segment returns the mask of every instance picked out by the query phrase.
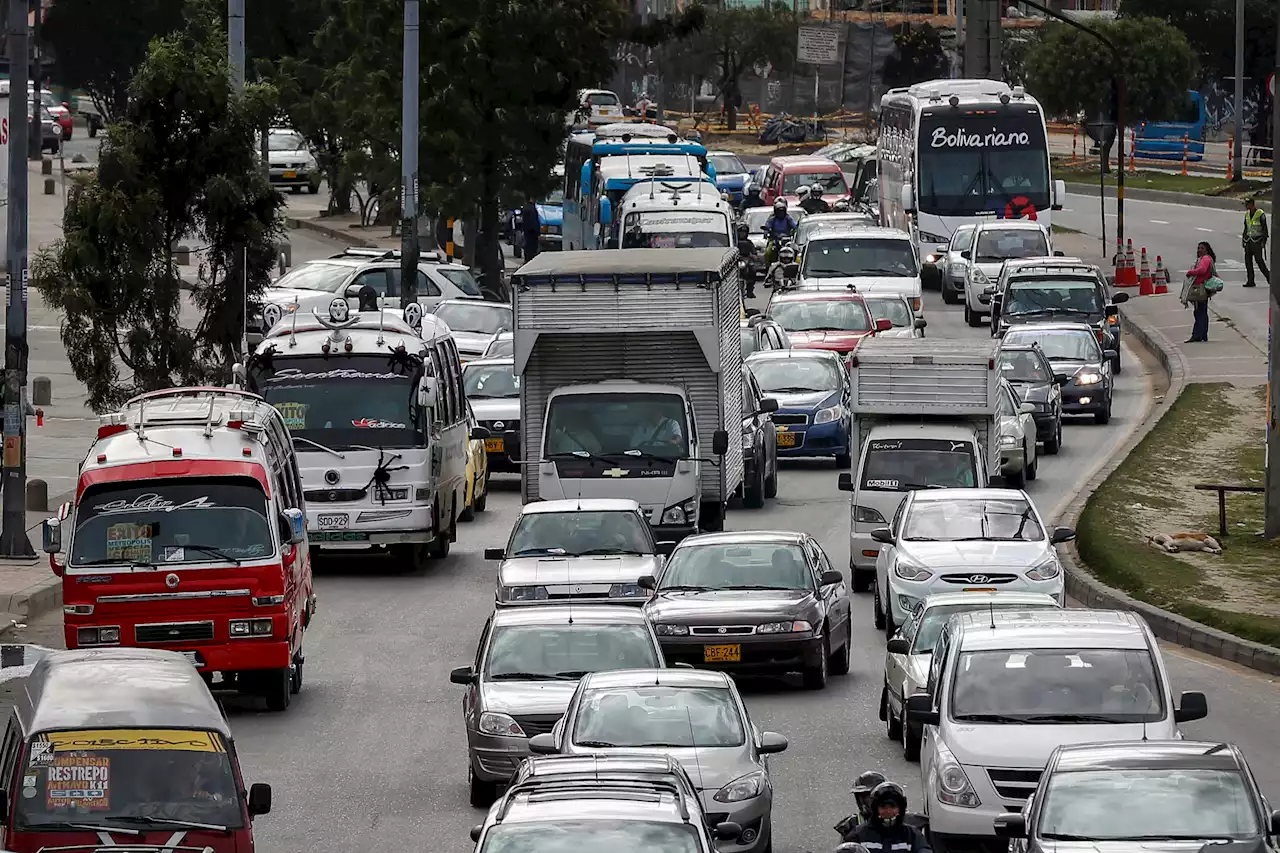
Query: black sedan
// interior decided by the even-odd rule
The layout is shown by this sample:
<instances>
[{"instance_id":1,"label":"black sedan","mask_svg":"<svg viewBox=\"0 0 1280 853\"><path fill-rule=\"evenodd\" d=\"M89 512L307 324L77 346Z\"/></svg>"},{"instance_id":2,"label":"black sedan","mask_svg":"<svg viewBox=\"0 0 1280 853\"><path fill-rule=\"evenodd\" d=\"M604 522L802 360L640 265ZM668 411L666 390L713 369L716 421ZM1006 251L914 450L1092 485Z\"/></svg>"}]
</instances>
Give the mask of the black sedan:
<instances>
[{"instance_id":1,"label":"black sedan","mask_svg":"<svg viewBox=\"0 0 1280 853\"><path fill-rule=\"evenodd\" d=\"M742 674L778 675L800 671L807 689L824 689L830 672L841 676L849 672L852 639L850 594L847 585L815 539L802 532L750 531L689 536L674 550L657 578L641 577L640 584L655 591L644 610L653 623L668 665L684 664Z\"/></svg>"},{"instance_id":2,"label":"black sedan","mask_svg":"<svg viewBox=\"0 0 1280 853\"><path fill-rule=\"evenodd\" d=\"M1101 348L1098 338L1104 334L1094 327L1083 323L1034 323L1011 327L1004 337L1002 347L1036 343L1051 363L1057 381L1061 384L1061 407L1064 415L1093 415L1097 424L1107 424L1111 418L1114 378L1112 366L1117 355L1115 350Z\"/></svg>"},{"instance_id":3,"label":"black sedan","mask_svg":"<svg viewBox=\"0 0 1280 853\"><path fill-rule=\"evenodd\" d=\"M1000 349L999 364L1001 376L1013 386L1021 402L1030 402L1036 407L1033 416L1037 431L1037 441L1042 443L1047 454L1058 454L1062 443L1062 407L1061 382L1055 375L1052 365L1036 343L1003 344Z\"/></svg>"},{"instance_id":4,"label":"black sedan","mask_svg":"<svg viewBox=\"0 0 1280 853\"><path fill-rule=\"evenodd\" d=\"M1050 757L1027 810L995 817L994 834L1010 840L1009 853L1177 853L1216 849L1262 853L1275 849L1269 842L1280 833L1280 812L1270 810L1237 746L1225 743L1146 740L1058 747Z\"/></svg>"}]
</instances>

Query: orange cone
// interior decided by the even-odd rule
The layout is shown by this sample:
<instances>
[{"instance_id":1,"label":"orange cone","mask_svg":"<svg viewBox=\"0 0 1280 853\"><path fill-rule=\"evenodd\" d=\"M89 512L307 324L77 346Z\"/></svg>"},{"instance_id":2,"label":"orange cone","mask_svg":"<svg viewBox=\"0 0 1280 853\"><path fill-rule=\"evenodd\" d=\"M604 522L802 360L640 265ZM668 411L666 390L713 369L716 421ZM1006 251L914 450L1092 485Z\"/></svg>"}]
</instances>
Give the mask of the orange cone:
<instances>
[{"instance_id":1,"label":"orange cone","mask_svg":"<svg viewBox=\"0 0 1280 853\"><path fill-rule=\"evenodd\" d=\"M1144 296L1154 295L1155 289L1151 269L1146 249L1144 246L1141 250L1141 262L1139 286L1139 295Z\"/></svg>"},{"instance_id":2,"label":"orange cone","mask_svg":"<svg viewBox=\"0 0 1280 853\"><path fill-rule=\"evenodd\" d=\"M1153 276L1154 280L1154 295L1168 294L1169 290L1168 286L1170 279L1169 271L1163 265L1162 257L1157 255L1155 272Z\"/></svg>"},{"instance_id":3,"label":"orange cone","mask_svg":"<svg viewBox=\"0 0 1280 853\"><path fill-rule=\"evenodd\" d=\"M1131 237L1126 242L1126 280L1127 286L1138 286L1139 282L1136 257Z\"/></svg>"},{"instance_id":4,"label":"orange cone","mask_svg":"<svg viewBox=\"0 0 1280 853\"><path fill-rule=\"evenodd\" d=\"M1131 278L1133 260L1132 255L1122 251L1119 256L1117 267L1115 283L1115 287L1128 287L1135 286L1137 282L1136 272Z\"/></svg>"}]
</instances>

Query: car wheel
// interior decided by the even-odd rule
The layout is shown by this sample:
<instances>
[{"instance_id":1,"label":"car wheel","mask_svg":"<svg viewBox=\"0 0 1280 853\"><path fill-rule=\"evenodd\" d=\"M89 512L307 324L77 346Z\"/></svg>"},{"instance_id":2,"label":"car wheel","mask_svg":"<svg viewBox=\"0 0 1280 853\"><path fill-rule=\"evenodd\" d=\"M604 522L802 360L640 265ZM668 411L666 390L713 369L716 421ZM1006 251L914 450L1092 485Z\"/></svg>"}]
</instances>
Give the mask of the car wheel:
<instances>
[{"instance_id":1,"label":"car wheel","mask_svg":"<svg viewBox=\"0 0 1280 853\"><path fill-rule=\"evenodd\" d=\"M468 772L469 794L470 805L475 808L489 808L497 798L497 784L479 779L469 766Z\"/></svg>"},{"instance_id":2,"label":"car wheel","mask_svg":"<svg viewBox=\"0 0 1280 853\"><path fill-rule=\"evenodd\" d=\"M941 292L944 304L954 305L960 301L955 291L944 281Z\"/></svg>"},{"instance_id":3,"label":"car wheel","mask_svg":"<svg viewBox=\"0 0 1280 853\"><path fill-rule=\"evenodd\" d=\"M891 607L884 607L884 632L887 639L892 638L897 631L898 627L894 622L892 611Z\"/></svg>"},{"instance_id":4,"label":"car wheel","mask_svg":"<svg viewBox=\"0 0 1280 853\"><path fill-rule=\"evenodd\" d=\"M883 719L885 723L885 733L888 740L900 742L902 737L901 723L898 715L893 713L888 703L888 688L886 683L884 689L884 698L883 702L884 708Z\"/></svg>"},{"instance_id":5,"label":"car wheel","mask_svg":"<svg viewBox=\"0 0 1280 853\"><path fill-rule=\"evenodd\" d=\"M963 312L964 320L968 325L973 326L974 324L972 318L970 309L966 299L964 305Z\"/></svg>"},{"instance_id":6,"label":"car wheel","mask_svg":"<svg viewBox=\"0 0 1280 853\"><path fill-rule=\"evenodd\" d=\"M290 194L300 194L302 187L299 185L294 185L289 188Z\"/></svg>"},{"instance_id":7,"label":"car wheel","mask_svg":"<svg viewBox=\"0 0 1280 853\"><path fill-rule=\"evenodd\" d=\"M1112 361L1112 366L1114 374L1121 374L1122 372L1121 356L1118 350L1117 355Z\"/></svg>"},{"instance_id":8,"label":"car wheel","mask_svg":"<svg viewBox=\"0 0 1280 853\"><path fill-rule=\"evenodd\" d=\"M846 431L845 453L836 454L835 459L835 465L838 470L848 470L852 465L852 435L851 431Z\"/></svg>"},{"instance_id":9,"label":"car wheel","mask_svg":"<svg viewBox=\"0 0 1280 853\"><path fill-rule=\"evenodd\" d=\"M764 459L762 458L757 468L752 482L744 485L743 496L743 504L745 508L754 509L764 508L766 486L764 472Z\"/></svg>"},{"instance_id":10,"label":"car wheel","mask_svg":"<svg viewBox=\"0 0 1280 853\"><path fill-rule=\"evenodd\" d=\"M272 712L283 712L289 707L292 695L293 668L291 666L276 670L263 672L263 695L265 699L267 709Z\"/></svg>"},{"instance_id":11,"label":"car wheel","mask_svg":"<svg viewBox=\"0 0 1280 853\"><path fill-rule=\"evenodd\" d=\"M882 685L882 691L879 702L878 711L878 718L882 721L887 720L888 716L887 687L887 683Z\"/></svg>"},{"instance_id":12,"label":"car wheel","mask_svg":"<svg viewBox=\"0 0 1280 853\"><path fill-rule=\"evenodd\" d=\"M851 564L850 569L852 591L859 593L864 593L870 590L875 580L875 574L874 570L865 570L854 568Z\"/></svg>"},{"instance_id":13,"label":"car wheel","mask_svg":"<svg viewBox=\"0 0 1280 853\"><path fill-rule=\"evenodd\" d=\"M874 584L873 615L874 628L883 629L885 625L885 616L877 580Z\"/></svg>"},{"instance_id":14,"label":"car wheel","mask_svg":"<svg viewBox=\"0 0 1280 853\"><path fill-rule=\"evenodd\" d=\"M1036 480L1038 475L1038 465L1039 455L1037 454L1035 458L1027 469L1027 480L1032 481Z\"/></svg>"},{"instance_id":15,"label":"car wheel","mask_svg":"<svg viewBox=\"0 0 1280 853\"><path fill-rule=\"evenodd\" d=\"M1005 474L1004 477L1006 486L1011 489L1021 489L1025 487L1026 481L1026 469L1025 465L1016 472Z\"/></svg>"},{"instance_id":16,"label":"car wheel","mask_svg":"<svg viewBox=\"0 0 1280 853\"><path fill-rule=\"evenodd\" d=\"M1104 425L1108 424L1111 418L1111 402L1108 398L1104 409L1095 413L1095 423L1099 425Z\"/></svg>"},{"instance_id":17,"label":"car wheel","mask_svg":"<svg viewBox=\"0 0 1280 853\"><path fill-rule=\"evenodd\" d=\"M458 521L463 522L471 522L475 520L474 497L474 485L472 488L472 503L468 503L461 512L458 517Z\"/></svg>"},{"instance_id":18,"label":"car wheel","mask_svg":"<svg viewBox=\"0 0 1280 853\"><path fill-rule=\"evenodd\" d=\"M303 685L303 661L304 659L301 647L295 653L294 662L291 668L290 690L291 694L296 695L300 693Z\"/></svg>"},{"instance_id":19,"label":"car wheel","mask_svg":"<svg viewBox=\"0 0 1280 853\"><path fill-rule=\"evenodd\" d=\"M307 193L313 195L318 193L320 184L318 183L309 183L307 186Z\"/></svg>"},{"instance_id":20,"label":"car wheel","mask_svg":"<svg viewBox=\"0 0 1280 853\"><path fill-rule=\"evenodd\" d=\"M771 473L766 477L765 488L765 498L776 498L778 491L778 478L777 461L775 457L773 467Z\"/></svg>"},{"instance_id":21,"label":"car wheel","mask_svg":"<svg viewBox=\"0 0 1280 853\"><path fill-rule=\"evenodd\" d=\"M922 730L917 726L912 724L905 719L905 705L900 726L902 733L902 740L904 759L910 762L918 762L920 757L920 750L922 739Z\"/></svg>"},{"instance_id":22,"label":"car wheel","mask_svg":"<svg viewBox=\"0 0 1280 853\"><path fill-rule=\"evenodd\" d=\"M818 662L815 666L806 668L803 672L803 686L809 690L821 690L826 688L828 676L828 662L830 653L829 644L829 638L827 638L821 651Z\"/></svg>"},{"instance_id":23,"label":"car wheel","mask_svg":"<svg viewBox=\"0 0 1280 853\"><path fill-rule=\"evenodd\" d=\"M88 128L88 136L91 138L95 138L98 132L98 128L96 124L90 121Z\"/></svg>"},{"instance_id":24,"label":"car wheel","mask_svg":"<svg viewBox=\"0 0 1280 853\"><path fill-rule=\"evenodd\" d=\"M1051 437L1046 439L1044 443L1045 454L1054 455L1058 454L1061 448L1062 431L1061 420L1059 417L1055 422L1054 433Z\"/></svg>"},{"instance_id":25,"label":"car wheel","mask_svg":"<svg viewBox=\"0 0 1280 853\"><path fill-rule=\"evenodd\" d=\"M843 676L849 673L851 665L852 625L850 620L846 625L845 637L840 649L835 653L830 662L829 666L831 674Z\"/></svg>"},{"instance_id":26,"label":"car wheel","mask_svg":"<svg viewBox=\"0 0 1280 853\"><path fill-rule=\"evenodd\" d=\"M483 492L478 499L474 499L473 502L474 511L478 513L482 513L486 511L487 500L488 482L486 477L486 480Z\"/></svg>"},{"instance_id":27,"label":"car wheel","mask_svg":"<svg viewBox=\"0 0 1280 853\"><path fill-rule=\"evenodd\" d=\"M975 311L969 310L967 314L967 320L969 326L977 328L983 326L983 317L981 313Z\"/></svg>"}]
</instances>

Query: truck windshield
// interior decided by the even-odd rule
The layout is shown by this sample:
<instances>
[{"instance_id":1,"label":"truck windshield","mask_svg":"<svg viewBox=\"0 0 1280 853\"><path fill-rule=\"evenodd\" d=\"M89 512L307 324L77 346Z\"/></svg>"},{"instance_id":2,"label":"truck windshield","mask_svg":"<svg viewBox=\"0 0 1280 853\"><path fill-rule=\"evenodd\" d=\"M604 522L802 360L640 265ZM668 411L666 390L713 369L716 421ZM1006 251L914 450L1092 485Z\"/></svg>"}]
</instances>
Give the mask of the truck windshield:
<instances>
[{"instance_id":1,"label":"truck windshield","mask_svg":"<svg viewBox=\"0 0 1280 853\"><path fill-rule=\"evenodd\" d=\"M280 411L292 436L306 440L294 443L299 452L320 452L310 441L335 449L364 446L377 448L420 447L427 443L426 410L417 405L417 388L422 367L399 358L379 355L285 357L250 366L251 387Z\"/></svg>"},{"instance_id":2,"label":"truck windshield","mask_svg":"<svg viewBox=\"0 0 1280 853\"><path fill-rule=\"evenodd\" d=\"M259 483L246 477L190 478L136 482L110 482L89 487L81 498L75 514L75 528L68 572L97 571L112 563L141 563L159 566L259 559L275 554L265 494Z\"/></svg>"},{"instance_id":3,"label":"truck windshield","mask_svg":"<svg viewBox=\"0 0 1280 853\"><path fill-rule=\"evenodd\" d=\"M167 831L181 830L183 822L230 829L243 827L243 808L227 745L217 732L178 730L109 729L50 732L36 736L28 745L24 763L22 795L14 798L14 825L17 830L54 831L72 824L147 830L149 823Z\"/></svg>"},{"instance_id":4,"label":"truck windshield","mask_svg":"<svg viewBox=\"0 0 1280 853\"><path fill-rule=\"evenodd\" d=\"M931 487L948 488L968 488L977 486L974 446L972 442L928 439L886 439L871 441L862 467L861 489L866 490L900 492L912 491Z\"/></svg>"},{"instance_id":5,"label":"truck windshield","mask_svg":"<svg viewBox=\"0 0 1280 853\"><path fill-rule=\"evenodd\" d=\"M545 451L551 458L567 456L605 457L609 463L630 458L640 462L673 462L689 455L689 436L687 432L684 399L674 394L636 393L611 393L607 394L566 394L552 398L548 408ZM596 466L609 469L615 465Z\"/></svg>"},{"instance_id":6,"label":"truck windshield","mask_svg":"<svg viewBox=\"0 0 1280 853\"><path fill-rule=\"evenodd\" d=\"M728 217L724 214L715 212L681 211L647 213L631 213L627 215L623 235L623 248L694 248L727 247L729 243Z\"/></svg>"}]
</instances>

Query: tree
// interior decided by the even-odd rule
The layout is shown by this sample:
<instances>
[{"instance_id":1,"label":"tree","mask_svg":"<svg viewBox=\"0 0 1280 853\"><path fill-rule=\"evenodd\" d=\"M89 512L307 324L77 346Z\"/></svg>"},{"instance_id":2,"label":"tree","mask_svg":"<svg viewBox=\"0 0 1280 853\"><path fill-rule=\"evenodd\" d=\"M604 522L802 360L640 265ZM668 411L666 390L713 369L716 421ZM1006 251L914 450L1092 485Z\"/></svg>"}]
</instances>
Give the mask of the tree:
<instances>
[{"instance_id":1,"label":"tree","mask_svg":"<svg viewBox=\"0 0 1280 853\"><path fill-rule=\"evenodd\" d=\"M65 313L61 334L75 374L89 389L89 406L99 412L111 410L135 393L178 385L228 381L230 364L238 357L246 304L257 303L273 269L274 245L281 232L282 197L271 188L255 159L257 130L274 111L274 91L252 83L241 97L229 91L225 36L220 22L193 3L187 7L190 17L182 33L154 40L128 88L128 110L104 142L97 170L77 178L68 196L63 221L64 237L37 255L32 266L33 282L51 305ZM201 248L196 282L184 285L170 247L190 235ZM183 290L190 288L196 316L194 324L182 324ZM243 278L238 273L240 250L245 249L248 263Z\"/></svg>"},{"instance_id":2,"label":"tree","mask_svg":"<svg viewBox=\"0 0 1280 853\"><path fill-rule=\"evenodd\" d=\"M938 30L928 23L915 27L905 21L894 32L895 53L887 59L883 73L884 85L888 87L910 86L914 84L947 76L948 62Z\"/></svg>"},{"instance_id":3,"label":"tree","mask_svg":"<svg viewBox=\"0 0 1280 853\"><path fill-rule=\"evenodd\" d=\"M1128 123L1169 120L1176 116L1197 73L1196 57L1185 36L1176 28L1156 18L1126 18L1108 22L1098 21L1090 24L1120 48L1124 56L1125 114ZM1057 23L1047 26L1042 38L1030 49L1024 61L1028 89L1036 95L1049 115L1085 115L1090 120L1101 114L1111 117L1116 65L1111 51L1096 38L1069 25ZM1109 169L1110 144L1102 151L1103 171Z\"/></svg>"},{"instance_id":4,"label":"tree","mask_svg":"<svg viewBox=\"0 0 1280 853\"><path fill-rule=\"evenodd\" d=\"M1234 75L1235 0L1125 0L1120 6L1120 15L1125 18L1155 17L1167 22L1182 32L1199 58L1201 68L1206 78L1225 81ZM1245 33L1244 52L1246 85L1260 88L1276 65L1276 0L1245 0Z\"/></svg>"},{"instance_id":5,"label":"tree","mask_svg":"<svg viewBox=\"0 0 1280 853\"><path fill-rule=\"evenodd\" d=\"M155 37L170 34L183 26L183 5L173 0L59 0L49 8L41 30L41 39L54 55L53 76L61 84L86 91L109 122L126 112L128 84L135 70L145 58L150 41Z\"/></svg>"}]
</instances>

